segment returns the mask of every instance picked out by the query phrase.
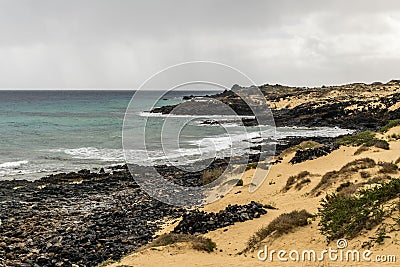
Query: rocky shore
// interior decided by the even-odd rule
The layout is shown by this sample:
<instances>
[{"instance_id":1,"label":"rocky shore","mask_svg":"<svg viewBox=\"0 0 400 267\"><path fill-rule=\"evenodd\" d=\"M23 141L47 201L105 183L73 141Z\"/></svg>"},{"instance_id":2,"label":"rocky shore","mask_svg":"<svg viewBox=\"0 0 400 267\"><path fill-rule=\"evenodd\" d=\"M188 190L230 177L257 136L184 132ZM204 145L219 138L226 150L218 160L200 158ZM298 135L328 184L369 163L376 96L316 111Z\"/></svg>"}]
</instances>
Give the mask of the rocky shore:
<instances>
[{"instance_id":1,"label":"rocky shore","mask_svg":"<svg viewBox=\"0 0 400 267\"><path fill-rule=\"evenodd\" d=\"M206 213L199 211L189 211L164 204L151 198L139 188L126 165L103 168L97 172L84 170L47 176L35 181L20 180L0 181L0 263L5 266L71 266L75 264L79 266L94 266L106 260L118 260L124 255L151 241L159 227L159 221L184 216L181 224L176 228L177 232L188 233L197 232L202 233L241 221L257 218L267 212L260 204L253 203L243 206L233 205L218 213ZM174 166L156 166L158 172L170 181L183 186L201 186L202 172L184 172ZM276 147L277 155L288 148L299 144L309 138L291 137L280 141ZM208 169L225 168L230 159L215 159ZM332 142L332 138L313 138L322 144ZM258 153L250 156L250 163L259 161ZM134 166L140 174L146 173L146 167ZM256 142L253 149L259 148Z\"/></svg>"},{"instance_id":2,"label":"rocky shore","mask_svg":"<svg viewBox=\"0 0 400 267\"><path fill-rule=\"evenodd\" d=\"M314 88L293 87L278 85L263 85L259 87L265 97L274 117L275 125L280 127L284 126L327 127L337 126L341 128L361 130L375 130L389 121L400 116L400 80L393 80L385 84L381 83L366 84L360 83L338 86L334 86ZM252 111L249 107L238 95L239 91L246 93L247 88L236 85L231 89L218 94L208 96L209 98L214 99L226 104L234 110L237 115L246 116L250 116L254 115ZM187 105L175 112L175 106L166 106L153 109L151 112L167 114L177 112L191 114L196 114L201 111L196 110L196 105L191 109ZM257 121L253 119L245 118L242 121L245 126L252 126L257 125ZM215 124L214 120L206 120L204 124ZM195 97L190 96L189 101Z\"/></svg>"},{"instance_id":3,"label":"rocky shore","mask_svg":"<svg viewBox=\"0 0 400 267\"><path fill-rule=\"evenodd\" d=\"M159 228L157 221L167 217L175 218L181 215L183 210L172 207L152 199L143 192L134 181L124 166L120 166L120 170L113 168L101 173L92 173L86 170L75 173L53 175L33 182L25 181L4 181L0 183L0 266L71 266L75 264L79 266L94 266L108 259L119 259L125 254L133 251L138 247L147 243L152 239L153 235Z\"/></svg>"}]
</instances>

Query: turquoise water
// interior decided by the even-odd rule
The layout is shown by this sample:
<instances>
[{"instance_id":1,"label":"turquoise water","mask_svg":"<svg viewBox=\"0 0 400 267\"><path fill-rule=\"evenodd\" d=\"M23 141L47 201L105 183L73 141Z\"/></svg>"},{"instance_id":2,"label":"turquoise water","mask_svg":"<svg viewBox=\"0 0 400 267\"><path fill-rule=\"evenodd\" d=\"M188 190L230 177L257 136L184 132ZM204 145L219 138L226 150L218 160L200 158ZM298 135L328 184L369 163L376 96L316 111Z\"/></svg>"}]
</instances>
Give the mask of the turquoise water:
<instances>
[{"instance_id":1,"label":"turquoise water","mask_svg":"<svg viewBox=\"0 0 400 267\"><path fill-rule=\"evenodd\" d=\"M121 151L121 135L123 119L126 108L134 92L130 91L0 91L0 178L36 178L45 174L63 171L71 171L86 168L91 169L109 164L124 163ZM184 92L174 92L165 100L160 100L160 105L180 103L180 96L188 94ZM139 106L137 111L141 111Z\"/></svg>"},{"instance_id":2,"label":"turquoise water","mask_svg":"<svg viewBox=\"0 0 400 267\"><path fill-rule=\"evenodd\" d=\"M75 171L84 168L93 170L114 164L124 163L124 155L122 151L122 128L125 111L134 93L133 91L0 91L0 179L35 179L51 173ZM182 130L181 149L169 153L174 162L174 152L178 163L182 164L195 161L201 153L212 152L210 155L224 156L229 155L232 142L247 142L240 133L228 136L224 128L199 124L194 121ZM154 92L148 91L134 108L135 116L133 123L133 134L144 130L140 127L142 120L148 120L149 132L149 144L146 151L139 149L131 152L138 164L156 164L171 163L171 158L166 161L164 153L160 148L159 133L160 126L165 121L165 117L157 115L151 117L147 116L143 107L150 101L154 101ZM299 128L278 128L276 139L288 136L335 136L349 131L333 128L317 128L313 129ZM183 101L182 96L191 94L200 95L210 94L209 91L194 92L180 91L175 91L170 93L157 102L157 106L177 104ZM235 125L227 125L235 132ZM166 136L167 143L174 140ZM184 118L175 118L177 123ZM270 128L262 129L268 132Z\"/></svg>"}]
</instances>

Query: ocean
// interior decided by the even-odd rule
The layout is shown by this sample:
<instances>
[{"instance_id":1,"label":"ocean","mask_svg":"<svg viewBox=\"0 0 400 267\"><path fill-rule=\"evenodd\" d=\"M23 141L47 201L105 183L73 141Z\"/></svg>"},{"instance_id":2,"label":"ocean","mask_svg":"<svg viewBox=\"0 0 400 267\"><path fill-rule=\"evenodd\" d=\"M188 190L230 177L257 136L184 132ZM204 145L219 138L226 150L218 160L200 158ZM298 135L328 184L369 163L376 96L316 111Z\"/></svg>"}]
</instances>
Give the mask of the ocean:
<instances>
[{"instance_id":1,"label":"ocean","mask_svg":"<svg viewBox=\"0 0 400 267\"><path fill-rule=\"evenodd\" d=\"M76 171L82 169L98 170L102 167L125 163L122 147L122 130L125 111L135 91L85 90L45 90L17 91L0 91L0 180L9 179L22 179L33 180L54 173ZM163 164L173 164L186 164L197 160L200 154L209 153L214 156L220 157L231 155L232 142L243 142L245 148L246 141L239 131L235 134L235 124L225 126L231 128L229 136L223 127L202 124L195 121L191 123L181 132L182 136L179 140L180 149L176 150L169 150L166 158L160 147L159 135L157 131L165 120L165 116L158 114L149 114L143 108L148 101L153 101L155 92L148 91L133 109L138 126L144 120L150 120L149 143L146 151L141 150L131 151L138 161L133 163L146 165ZM335 136L352 132L346 129L330 128L312 128L283 127L276 129L273 138L277 139L289 136ZM171 105L181 103L184 95L208 95L210 91L174 91L169 93L157 102L156 106ZM272 133L271 129L266 128L262 130ZM139 126L134 131L144 131ZM239 148L235 153L242 153ZM185 119L177 117L176 120Z\"/></svg>"}]
</instances>

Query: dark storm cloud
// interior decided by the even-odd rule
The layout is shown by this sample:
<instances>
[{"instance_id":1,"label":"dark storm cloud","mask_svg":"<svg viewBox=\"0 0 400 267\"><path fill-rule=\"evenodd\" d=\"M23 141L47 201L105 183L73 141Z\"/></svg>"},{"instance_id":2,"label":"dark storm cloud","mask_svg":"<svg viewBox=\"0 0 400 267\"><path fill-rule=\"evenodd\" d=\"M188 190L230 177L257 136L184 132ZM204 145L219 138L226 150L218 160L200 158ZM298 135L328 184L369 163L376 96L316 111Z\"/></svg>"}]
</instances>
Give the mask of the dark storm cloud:
<instances>
[{"instance_id":1,"label":"dark storm cloud","mask_svg":"<svg viewBox=\"0 0 400 267\"><path fill-rule=\"evenodd\" d=\"M397 70L400 62L400 3L396 1L196 1L155 1L109 0L77 1L37 0L26 1L4 0L0 2L0 88L135 88L152 74L170 65L191 60L206 60L222 62L242 70L258 83L279 83L299 85L315 85L361 81L387 80L399 77Z\"/></svg>"}]
</instances>

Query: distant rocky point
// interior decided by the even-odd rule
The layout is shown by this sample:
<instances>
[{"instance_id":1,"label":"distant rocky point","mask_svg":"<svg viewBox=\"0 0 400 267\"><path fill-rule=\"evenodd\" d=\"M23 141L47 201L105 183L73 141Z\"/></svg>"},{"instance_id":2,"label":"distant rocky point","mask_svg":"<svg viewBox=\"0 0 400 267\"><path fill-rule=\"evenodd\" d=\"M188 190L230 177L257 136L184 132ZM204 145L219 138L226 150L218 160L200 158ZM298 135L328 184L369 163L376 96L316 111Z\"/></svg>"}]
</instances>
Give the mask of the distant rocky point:
<instances>
[{"instance_id":1,"label":"distant rocky point","mask_svg":"<svg viewBox=\"0 0 400 267\"><path fill-rule=\"evenodd\" d=\"M310 127L325 126L329 127L336 126L343 128L362 130L374 130L385 124L390 120L400 117L400 80L392 80L386 83L376 82L370 84L358 83L336 86L325 86L312 88L304 87L295 87L280 85L272 85L266 84L259 87L273 114L276 126L303 126ZM206 115L211 109L214 114L226 115L227 111L214 103L222 102L230 107L237 115L246 116L255 115L238 94L247 94L251 96L253 88L243 87L235 85L229 90L209 96L210 100L208 108L204 108L204 103L198 105L194 95L183 98L189 101L179 105L165 106L153 109L152 113L173 114L185 114L189 115L198 114ZM243 123L247 126L257 125L258 121L246 119Z\"/></svg>"}]
</instances>

